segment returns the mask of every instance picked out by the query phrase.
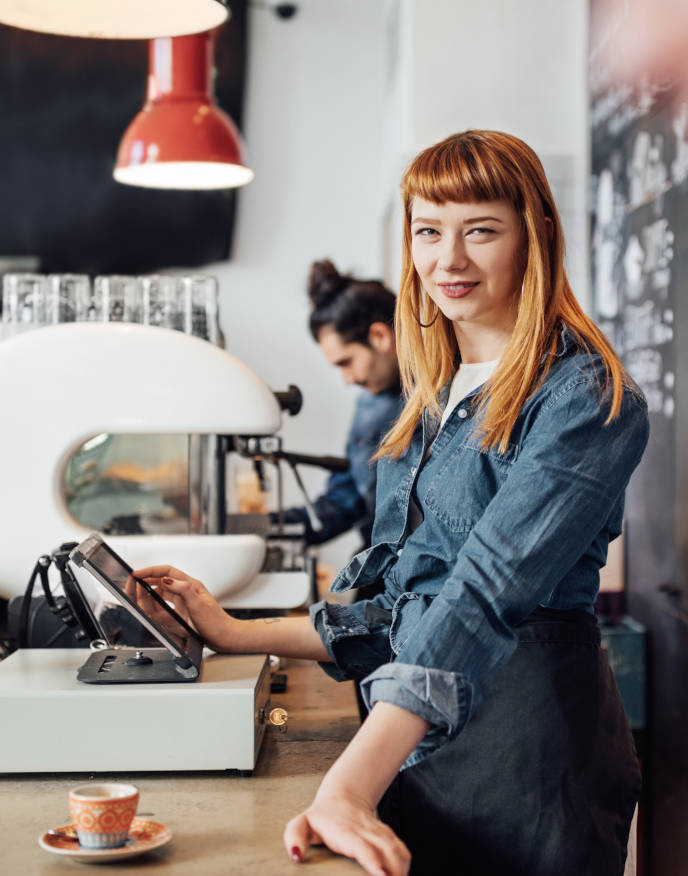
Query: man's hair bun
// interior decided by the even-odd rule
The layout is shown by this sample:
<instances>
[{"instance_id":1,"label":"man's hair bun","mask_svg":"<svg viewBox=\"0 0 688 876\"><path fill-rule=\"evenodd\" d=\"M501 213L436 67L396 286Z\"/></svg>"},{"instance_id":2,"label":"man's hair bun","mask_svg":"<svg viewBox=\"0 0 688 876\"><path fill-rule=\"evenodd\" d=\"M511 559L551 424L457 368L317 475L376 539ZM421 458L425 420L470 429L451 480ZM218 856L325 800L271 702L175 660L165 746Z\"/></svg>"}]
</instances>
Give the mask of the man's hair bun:
<instances>
[{"instance_id":1,"label":"man's hair bun","mask_svg":"<svg viewBox=\"0 0 688 876\"><path fill-rule=\"evenodd\" d=\"M340 274L330 259L322 259L311 264L308 280L308 293L311 304L309 325L313 338L318 341L320 331L326 327L332 328L341 338L344 343L355 342L367 344L370 326L375 322L382 322L393 328L394 311L396 299L393 293L378 280L361 280L349 274Z\"/></svg>"},{"instance_id":2,"label":"man's hair bun","mask_svg":"<svg viewBox=\"0 0 688 876\"><path fill-rule=\"evenodd\" d=\"M351 282L351 277L340 275L332 262L328 259L313 262L310 269L308 280L308 294L314 309L322 308L332 302Z\"/></svg>"}]
</instances>

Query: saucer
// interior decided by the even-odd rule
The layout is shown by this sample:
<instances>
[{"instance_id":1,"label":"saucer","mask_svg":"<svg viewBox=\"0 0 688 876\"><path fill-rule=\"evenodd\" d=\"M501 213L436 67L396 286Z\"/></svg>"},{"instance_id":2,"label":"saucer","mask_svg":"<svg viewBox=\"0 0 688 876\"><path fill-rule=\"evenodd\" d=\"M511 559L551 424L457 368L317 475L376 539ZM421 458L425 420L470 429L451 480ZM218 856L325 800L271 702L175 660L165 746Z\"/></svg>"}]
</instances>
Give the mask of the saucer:
<instances>
[{"instance_id":1,"label":"saucer","mask_svg":"<svg viewBox=\"0 0 688 876\"><path fill-rule=\"evenodd\" d=\"M44 833L38 840L39 845L47 851L85 863L96 863L130 858L158 848L172 840L172 831L164 825L154 821L134 817L131 828L131 835L124 846L99 850L83 848L76 842L67 838ZM54 830L70 833L75 831L74 823L55 827Z\"/></svg>"}]
</instances>

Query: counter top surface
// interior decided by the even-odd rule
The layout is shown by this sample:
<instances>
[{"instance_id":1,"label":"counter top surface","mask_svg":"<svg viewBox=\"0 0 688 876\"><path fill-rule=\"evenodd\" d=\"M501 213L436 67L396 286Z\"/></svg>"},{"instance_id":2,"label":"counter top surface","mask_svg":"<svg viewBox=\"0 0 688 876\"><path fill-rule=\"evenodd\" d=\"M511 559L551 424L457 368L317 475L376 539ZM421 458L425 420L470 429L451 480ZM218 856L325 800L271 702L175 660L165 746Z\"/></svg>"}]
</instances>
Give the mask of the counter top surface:
<instances>
[{"instance_id":1,"label":"counter top surface","mask_svg":"<svg viewBox=\"0 0 688 876\"><path fill-rule=\"evenodd\" d=\"M167 876L196 873L206 876L253 874L261 876L303 872L287 856L280 839L287 820L309 804L325 771L339 754L358 728L358 716L353 685L333 682L316 664L290 659L282 670L288 677L287 693L273 695L273 705L283 705L289 712L288 732L282 734L275 727L268 730L252 777L241 777L235 773L153 773L107 774L108 779L133 781L140 790L139 815L166 824L174 835L171 843L159 850L125 861L107 864L107 872L125 870L132 875L162 871ZM102 871L103 865L81 863L43 851L38 844L38 837L49 828L69 823L67 796L70 788L91 776L80 774L26 774L0 775L0 824L5 841L0 852L0 872L36 876ZM312 848L308 855L309 873L336 876L363 872L354 861L331 855L325 848ZM50 746L50 727L45 727L45 745Z\"/></svg>"}]
</instances>

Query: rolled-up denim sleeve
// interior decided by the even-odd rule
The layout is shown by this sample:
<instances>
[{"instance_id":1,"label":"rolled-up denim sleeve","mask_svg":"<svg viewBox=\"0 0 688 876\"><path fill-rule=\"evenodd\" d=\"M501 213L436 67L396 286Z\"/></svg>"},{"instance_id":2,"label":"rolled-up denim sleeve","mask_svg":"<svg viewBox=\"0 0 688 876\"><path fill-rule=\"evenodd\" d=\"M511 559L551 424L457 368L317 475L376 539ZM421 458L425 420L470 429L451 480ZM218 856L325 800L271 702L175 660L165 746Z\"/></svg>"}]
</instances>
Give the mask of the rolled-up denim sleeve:
<instances>
[{"instance_id":1,"label":"rolled-up denim sleeve","mask_svg":"<svg viewBox=\"0 0 688 876\"><path fill-rule=\"evenodd\" d=\"M390 660L393 656L389 640L389 625L365 621L366 606L375 600L363 600L349 605L345 605L323 601L313 604L310 608L310 617L331 659L329 663L319 663L325 672L337 681L363 678Z\"/></svg>"},{"instance_id":2,"label":"rolled-up denim sleeve","mask_svg":"<svg viewBox=\"0 0 688 876\"><path fill-rule=\"evenodd\" d=\"M418 762L448 739L456 735L465 723L471 710L472 687L468 679L459 673L403 663L395 662L379 667L361 682L361 693L369 711L376 701L388 702L415 713L433 725L431 729L403 765L404 769Z\"/></svg>"},{"instance_id":3,"label":"rolled-up denim sleeve","mask_svg":"<svg viewBox=\"0 0 688 876\"><path fill-rule=\"evenodd\" d=\"M388 701L419 714L435 726L406 764L419 761L425 754L457 735L483 700L517 646L515 626L552 595L556 587L606 525L643 453L649 430L645 402L630 390L625 393L620 416L606 424L609 405L600 403L597 385L581 378L560 389L539 411L505 480L469 534L444 585L401 646L393 663L378 668L361 686L369 708L378 700Z\"/></svg>"}]
</instances>

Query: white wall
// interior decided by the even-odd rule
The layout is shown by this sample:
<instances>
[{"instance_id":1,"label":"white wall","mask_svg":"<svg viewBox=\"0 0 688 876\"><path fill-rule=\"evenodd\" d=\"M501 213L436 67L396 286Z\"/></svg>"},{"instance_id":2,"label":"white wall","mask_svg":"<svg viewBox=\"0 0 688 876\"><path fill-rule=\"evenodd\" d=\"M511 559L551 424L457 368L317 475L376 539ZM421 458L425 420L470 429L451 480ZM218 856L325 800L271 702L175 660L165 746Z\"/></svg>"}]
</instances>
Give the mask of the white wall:
<instances>
[{"instance_id":1,"label":"white wall","mask_svg":"<svg viewBox=\"0 0 688 876\"><path fill-rule=\"evenodd\" d=\"M296 418L285 417L284 446L291 450L323 454L342 453L357 389L343 386L338 373L328 365L307 330L308 310L305 283L311 261L329 256L340 270L371 278L382 275L381 235L385 200L382 145L387 83L387 4L381 0L301 0L297 16L286 23L259 6L250 9L250 37L244 133L248 162L255 172L255 180L240 192L232 260L208 267L220 280L222 321L229 350L253 367L275 391L297 383L304 396L304 408ZM322 551L325 562L342 565L359 542L352 533ZM313 498L326 477L317 470L301 468ZM299 501L290 472L285 473L288 501Z\"/></svg>"}]
</instances>

